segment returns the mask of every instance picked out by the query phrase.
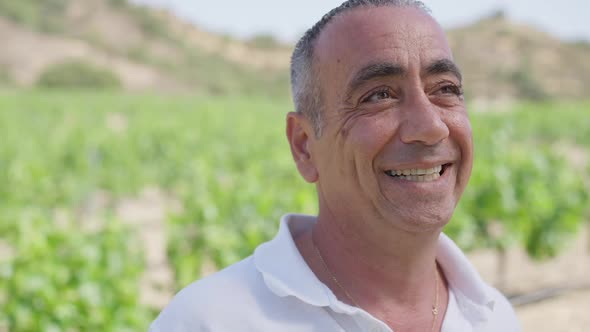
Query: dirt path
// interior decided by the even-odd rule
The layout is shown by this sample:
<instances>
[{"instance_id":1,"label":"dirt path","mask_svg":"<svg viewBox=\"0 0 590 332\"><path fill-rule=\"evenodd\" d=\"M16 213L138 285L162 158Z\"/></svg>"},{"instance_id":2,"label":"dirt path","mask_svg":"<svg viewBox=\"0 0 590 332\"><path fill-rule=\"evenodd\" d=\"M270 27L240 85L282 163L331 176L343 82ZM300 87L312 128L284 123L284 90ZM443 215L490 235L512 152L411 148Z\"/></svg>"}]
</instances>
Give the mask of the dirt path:
<instances>
[{"instance_id":1,"label":"dirt path","mask_svg":"<svg viewBox=\"0 0 590 332\"><path fill-rule=\"evenodd\" d=\"M589 313L590 307L590 290L586 290L569 294L546 301L517 308L517 314L521 322L524 332L586 332L590 331L590 317Z\"/></svg>"},{"instance_id":2,"label":"dirt path","mask_svg":"<svg viewBox=\"0 0 590 332\"><path fill-rule=\"evenodd\" d=\"M590 254L589 250L590 235L586 226L577 238L568 245L559 257L545 262L535 262L530 260L522 250L511 250L508 255L508 284L505 292L509 294L521 294L556 287L565 287L583 284L590 285ZM590 288L578 291L574 291L536 303L516 307L516 311L525 332L590 332ZM495 253L488 251L480 251L469 256L487 282L494 284L496 277L496 262Z\"/></svg>"},{"instance_id":3,"label":"dirt path","mask_svg":"<svg viewBox=\"0 0 590 332\"><path fill-rule=\"evenodd\" d=\"M173 277L173 271L167 256L167 242L166 219L169 212L179 212L182 208L180 202L157 188L145 188L138 197L134 197L121 200L116 207L117 216L127 224L135 228L141 242L144 246L143 250L146 258L146 269L140 281L140 303L153 308L163 308L171 299L174 293Z\"/></svg>"}]
</instances>

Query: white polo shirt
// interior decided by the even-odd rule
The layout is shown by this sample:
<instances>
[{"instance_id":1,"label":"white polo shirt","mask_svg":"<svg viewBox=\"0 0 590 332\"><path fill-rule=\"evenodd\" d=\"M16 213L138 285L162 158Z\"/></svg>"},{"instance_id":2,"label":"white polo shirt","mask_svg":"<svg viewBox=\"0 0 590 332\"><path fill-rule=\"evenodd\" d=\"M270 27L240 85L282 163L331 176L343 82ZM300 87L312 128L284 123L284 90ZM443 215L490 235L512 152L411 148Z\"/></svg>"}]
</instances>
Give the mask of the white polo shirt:
<instances>
[{"instance_id":1,"label":"white polo shirt","mask_svg":"<svg viewBox=\"0 0 590 332\"><path fill-rule=\"evenodd\" d=\"M369 331L392 332L388 326L365 311L339 301L328 287L317 279L300 254L293 239L302 232L312 227L316 221L316 217L300 215L287 215L282 218L279 231L274 239L259 246L251 256L225 269L192 284L180 291L152 324L149 332L219 332L223 331L272 332L283 331L294 332ZM442 328L442 332L516 332L520 330L515 314L510 304L498 291L484 283L473 267L457 246L445 234L440 235L437 259L449 283L450 294L449 301Z\"/></svg>"}]
</instances>

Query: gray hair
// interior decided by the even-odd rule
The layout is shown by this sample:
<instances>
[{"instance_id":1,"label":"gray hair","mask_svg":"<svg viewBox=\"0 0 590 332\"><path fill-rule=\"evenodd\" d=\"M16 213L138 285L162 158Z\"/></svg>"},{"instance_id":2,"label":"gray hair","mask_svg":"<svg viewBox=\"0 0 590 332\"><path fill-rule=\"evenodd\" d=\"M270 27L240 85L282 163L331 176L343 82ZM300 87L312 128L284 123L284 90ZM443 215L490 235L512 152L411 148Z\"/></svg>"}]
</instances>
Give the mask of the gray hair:
<instances>
[{"instance_id":1,"label":"gray hair","mask_svg":"<svg viewBox=\"0 0 590 332\"><path fill-rule=\"evenodd\" d=\"M413 7L421 10L430 15L430 11L421 1L413 0L348 0L343 3L326 14L311 28L306 32L296 45L291 58L291 86L293 99L296 111L305 115L313 123L316 137L321 136L323 117L323 106L321 88L318 82L320 68L314 68L314 55L315 43L324 28L337 16L343 13L359 7L378 7L383 6L406 7Z\"/></svg>"}]
</instances>

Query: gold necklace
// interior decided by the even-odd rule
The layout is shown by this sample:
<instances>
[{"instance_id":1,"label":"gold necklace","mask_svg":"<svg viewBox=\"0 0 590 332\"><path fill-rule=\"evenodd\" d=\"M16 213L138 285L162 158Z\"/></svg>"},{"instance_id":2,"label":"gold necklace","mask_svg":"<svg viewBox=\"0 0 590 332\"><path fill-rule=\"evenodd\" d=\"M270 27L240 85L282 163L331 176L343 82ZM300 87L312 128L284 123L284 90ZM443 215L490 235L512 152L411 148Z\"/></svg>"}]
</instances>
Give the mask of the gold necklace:
<instances>
[{"instance_id":1,"label":"gold necklace","mask_svg":"<svg viewBox=\"0 0 590 332\"><path fill-rule=\"evenodd\" d=\"M312 244L324 268L334 282L344 293L353 305L360 308L358 304L345 288L341 284L329 268L314 241L312 239ZM434 303L432 307L433 320L432 323L431 331L434 331L436 324L438 320L439 309L438 305L439 299L439 277L438 268L435 261L435 296Z\"/></svg>"},{"instance_id":2,"label":"gold necklace","mask_svg":"<svg viewBox=\"0 0 590 332\"><path fill-rule=\"evenodd\" d=\"M435 327L438 319L439 309L438 311L439 293L439 276L438 267L436 261L435 262L435 299L434 303L432 307L433 320L431 330L433 332L435 331Z\"/></svg>"}]
</instances>

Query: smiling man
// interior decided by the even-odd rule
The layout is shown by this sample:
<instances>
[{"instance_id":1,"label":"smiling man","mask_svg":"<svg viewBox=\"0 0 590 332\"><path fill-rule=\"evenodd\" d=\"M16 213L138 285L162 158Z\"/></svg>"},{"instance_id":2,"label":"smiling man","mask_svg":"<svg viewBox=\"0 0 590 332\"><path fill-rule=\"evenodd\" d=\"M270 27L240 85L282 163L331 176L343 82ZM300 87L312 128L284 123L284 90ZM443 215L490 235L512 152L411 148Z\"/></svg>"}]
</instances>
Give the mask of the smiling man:
<instances>
[{"instance_id":1,"label":"smiling man","mask_svg":"<svg viewBox=\"0 0 590 332\"><path fill-rule=\"evenodd\" d=\"M454 61L443 31L420 2L409 0L350 0L333 10L305 34L296 46L292 61L292 86L296 111L287 115L287 135L297 168L305 180L316 185L319 202L319 216L287 215L282 219L279 233L273 240L258 247L252 256L181 291L152 325L151 331L387 331L414 332L437 331L520 331L511 305L498 291L485 284L460 250L441 231L450 219L470 176L473 154L471 129L464 101L461 74Z\"/></svg>"}]
</instances>

